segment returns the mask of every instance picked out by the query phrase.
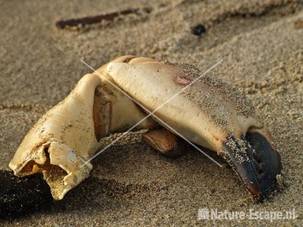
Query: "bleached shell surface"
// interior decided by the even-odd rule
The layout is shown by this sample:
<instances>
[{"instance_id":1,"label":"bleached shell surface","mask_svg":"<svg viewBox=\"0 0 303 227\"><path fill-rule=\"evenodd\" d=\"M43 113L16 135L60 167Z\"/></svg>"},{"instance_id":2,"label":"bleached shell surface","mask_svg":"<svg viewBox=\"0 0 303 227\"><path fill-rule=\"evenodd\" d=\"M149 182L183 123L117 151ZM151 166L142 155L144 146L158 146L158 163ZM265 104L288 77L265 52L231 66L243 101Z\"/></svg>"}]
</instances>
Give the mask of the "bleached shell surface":
<instances>
[{"instance_id":1,"label":"bleached shell surface","mask_svg":"<svg viewBox=\"0 0 303 227\"><path fill-rule=\"evenodd\" d=\"M9 165L16 175L29 175L38 172L42 172L51 189L54 199L62 199L67 192L78 184L89 175L92 165L85 162L94 152L98 144L95 137L92 110L95 88L100 83L100 79L96 76L89 74L81 79L74 90L65 99L50 110L40 119L28 133L22 141Z\"/></svg>"},{"instance_id":2,"label":"bleached shell surface","mask_svg":"<svg viewBox=\"0 0 303 227\"><path fill-rule=\"evenodd\" d=\"M167 123L179 133L196 143L216 151L221 149L222 143L230 133L238 137L245 134L249 127L262 127L255 118L253 109L246 99L232 87L222 82L201 74L194 66L184 65L165 64L148 58L142 58L138 60L134 59L127 63L110 63L107 67L108 74L113 78L115 82L135 99L145 106L150 111L156 110L155 114Z\"/></svg>"}]
</instances>

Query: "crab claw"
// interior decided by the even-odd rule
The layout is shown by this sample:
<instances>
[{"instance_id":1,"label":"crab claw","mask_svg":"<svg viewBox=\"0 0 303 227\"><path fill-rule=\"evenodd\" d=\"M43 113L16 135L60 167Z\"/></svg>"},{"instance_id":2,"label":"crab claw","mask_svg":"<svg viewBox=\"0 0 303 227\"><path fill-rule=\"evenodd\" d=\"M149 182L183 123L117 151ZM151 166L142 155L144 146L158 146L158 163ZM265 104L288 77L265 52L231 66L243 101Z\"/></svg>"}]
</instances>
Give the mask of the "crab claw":
<instances>
[{"instance_id":1,"label":"crab claw","mask_svg":"<svg viewBox=\"0 0 303 227\"><path fill-rule=\"evenodd\" d=\"M277 186L276 178L281 172L281 163L279 154L272 147L269 133L263 128L263 124L256 116L254 108L241 92L227 83L205 75L193 66L181 64L167 64L150 59L142 58L135 58L126 63L110 63L107 67L107 72L119 86L140 103L144 104L145 108L154 113L154 120L173 133L180 134L191 142L223 156L232 167L255 199L260 200L267 197ZM150 135L148 141L162 153L169 153L159 145L160 139ZM243 139L241 135L247 135Z\"/></svg>"},{"instance_id":2,"label":"crab claw","mask_svg":"<svg viewBox=\"0 0 303 227\"><path fill-rule=\"evenodd\" d=\"M228 163L238 175L248 190L253 196L256 201L261 201L269 196L271 192L277 189L278 184L277 183L276 176L280 174L282 168L280 156L278 152L274 150L267 138L260 133L256 132L248 132L245 138L241 139L238 139L230 135L224 144L224 152L223 156L227 161Z\"/></svg>"}]
</instances>

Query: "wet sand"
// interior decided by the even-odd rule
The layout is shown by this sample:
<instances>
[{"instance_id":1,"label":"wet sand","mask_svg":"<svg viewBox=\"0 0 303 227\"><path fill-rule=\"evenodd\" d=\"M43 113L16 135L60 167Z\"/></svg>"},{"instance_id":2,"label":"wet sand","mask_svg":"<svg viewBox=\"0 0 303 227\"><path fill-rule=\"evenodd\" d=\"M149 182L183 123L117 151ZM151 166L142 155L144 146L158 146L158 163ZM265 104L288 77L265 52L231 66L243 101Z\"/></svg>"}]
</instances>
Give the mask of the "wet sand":
<instances>
[{"instance_id":1,"label":"wet sand","mask_svg":"<svg viewBox=\"0 0 303 227\"><path fill-rule=\"evenodd\" d=\"M95 160L92 177L68 194L64 200L29 216L9 221L0 221L4 225L44 225L49 226L70 224L79 226L106 225L114 226L121 225L213 225L213 221L197 220L198 208L216 208L220 211L248 211L252 209L259 211L286 211L294 208L298 217L294 220L273 221L259 220L259 224L267 225L288 224L301 225L303 216L302 181L303 111L303 30L294 24L303 17L303 4L298 1L271 0L265 1L239 1L235 0L215 1L178 0L130 1L117 0L111 1L101 1L93 0L85 2L80 0L64 1L34 1L0 0L0 28L0 169L8 169L7 165L22 138L42 114L66 96L81 76L91 71L79 60L83 59L96 68L117 56L128 54L153 57L173 62L194 64L203 71L223 58L223 63L209 74L233 84L245 92L254 105L257 113L272 133L275 144L281 155L286 188L269 201L255 205L230 168L220 168L191 147L187 148L185 155L177 159L171 159L161 156L138 139L136 143L129 143L130 136L109 149ZM87 27L73 31L66 29L60 30L55 27L57 19L87 16L131 8L149 7L153 10L137 15L129 15L111 23ZM192 27L200 23L206 27L206 33L199 37L191 33ZM240 221L214 222L218 224L256 224L256 221L246 219Z\"/></svg>"}]
</instances>

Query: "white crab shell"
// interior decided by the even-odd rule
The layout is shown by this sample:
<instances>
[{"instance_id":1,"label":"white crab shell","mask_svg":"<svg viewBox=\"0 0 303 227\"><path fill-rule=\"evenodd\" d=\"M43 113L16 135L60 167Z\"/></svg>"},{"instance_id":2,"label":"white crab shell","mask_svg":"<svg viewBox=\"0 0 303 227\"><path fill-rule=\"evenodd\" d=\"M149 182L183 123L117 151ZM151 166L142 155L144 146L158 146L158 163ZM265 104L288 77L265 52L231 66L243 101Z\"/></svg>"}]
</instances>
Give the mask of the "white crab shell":
<instances>
[{"instance_id":1,"label":"white crab shell","mask_svg":"<svg viewBox=\"0 0 303 227\"><path fill-rule=\"evenodd\" d=\"M49 185L54 199L61 200L67 192L76 186L82 181L89 176L92 166L89 160L100 147L98 137L106 136L112 132L121 131L126 128L131 126L144 117L144 115L134 103L110 85L107 74L88 74L82 77L73 90L66 98L51 109L44 115L39 120L27 134L22 141L9 165L16 175L23 176L41 172ZM147 119L140 124L138 128L142 127L147 128L153 124L151 120ZM122 57L115 60L121 62Z\"/></svg>"},{"instance_id":2,"label":"white crab shell","mask_svg":"<svg viewBox=\"0 0 303 227\"><path fill-rule=\"evenodd\" d=\"M195 81L198 75L193 67L167 64L148 58L136 58L132 56L123 56L101 67L95 73L85 75L78 83L74 89L65 99L50 110L39 120L27 134L20 145L9 165L16 175L23 176L38 173L43 173L45 179L49 185L54 199L62 199L67 192L76 186L82 181L89 176L92 166L89 160L100 148L99 139L111 133L124 130L132 126L148 115L140 107L112 85L113 83L150 111L154 110L163 104L154 114L166 122L177 131L193 142L217 152L221 152L223 142L230 133L238 137L244 134L250 129L262 128L261 124L255 119L253 111L249 108L241 97L229 95L229 88L225 85L207 77L202 77ZM150 129L156 125L155 121L148 118L137 127ZM170 98L180 91L182 92L168 102ZM189 89L181 90L190 83Z\"/></svg>"},{"instance_id":3,"label":"white crab shell","mask_svg":"<svg viewBox=\"0 0 303 227\"><path fill-rule=\"evenodd\" d=\"M244 97L227 84L211 78L207 76L201 76L200 72L192 66L188 65L181 65L167 64L148 58L136 58L126 62L112 62L107 65L107 73L114 81L119 86L132 97L139 102L151 112L156 110L154 114L178 132L191 141L202 146L219 153L222 149L222 144L230 133L239 138L250 129L262 128L262 124L256 119L254 111Z\"/></svg>"}]
</instances>

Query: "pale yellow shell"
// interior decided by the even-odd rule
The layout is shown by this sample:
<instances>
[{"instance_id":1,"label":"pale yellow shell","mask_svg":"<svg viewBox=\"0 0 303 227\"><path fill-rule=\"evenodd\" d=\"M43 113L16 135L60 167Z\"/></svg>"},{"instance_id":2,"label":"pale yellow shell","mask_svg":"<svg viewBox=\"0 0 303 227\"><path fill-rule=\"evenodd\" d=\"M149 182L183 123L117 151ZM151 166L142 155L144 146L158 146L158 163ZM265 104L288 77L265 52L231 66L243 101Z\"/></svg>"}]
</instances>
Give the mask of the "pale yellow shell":
<instances>
[{"instance_id":1,"label":"pale yellow shell","mask_svg":"<svg viewBox=\"0 0 303 227\"><path fill-rule=\"evenodd\" d=\"M67 192L76 186L82 181L89 176L92 166L88 160L101 148L96 138L96 134L94 125L93 110L95 94L97 88L105 91L103 99L111 105L109 109L105 108L100 110L109 112L100 114L103 125L104 136L117 131L122 131L135 124L145 116L137 106L109 83L110 78L102 71L83 76L76 86L66 98L51 109L44 115L39 120L27 134L22 141L9 165L16 175L21 176L30 175L36 173L42 173L45 179L49 185L54 199L58 200L62 199ZM136 128L149 128L154 124L150 119L146 119Z\"/></svg>"},{"instance_id":2,"label":"pale yellow shell","mask_svg":"<svg viewBox=\"0 0 303 227\"><path fill-rule=\"evenodd\" d=\"M50 110L37 122L24 138L9 165L16 175L22 176L41 172L49 185L54 199L62 199L67 192L76 186L82 181L89 176L92 166L88 160L100 149L96 136L94 114L94 103L97 89L101 91L99 121L100 135L104 136L114 132L125 130L138 122L148 114L140 109L137 104L118 90L121 89L126 92L139 103L151 111L162 105L155 114L191 141L215 151L220 152L221 146L227 135L231 133L238 137L245 134L249 128L259 128L263 126L254 118L253 111L246 107L246 103L239 101L237 96L226 94L225 85L215 83L203 76L179 94L175 95L197 78L194 69L170 64L165 64L149 58L136 58L132 56L124 56L114 60L108 64L101 67L93 74L87 74L80 80L74 89L65 99ZM151 128L156 124L152 119L145 119L137 128ZM115 88L114 83L119 89Z\"/></svg>"},{"instance_id":3,"label":"pale yellow shell","mask_svg":"<svg viewBox=\"0 0 303 227\"><path fill-rule=\"evenodd\" d=\"M180 65L166 64L147 58L138 58L125 63L110 62L107 67L107 72L115 82L120 87L136 100L142 104L151 112L156 110L155 115L159 117L175 130L191 141L214 151L220 152L223 143L228 135L232 134L238 138L246 133L249 128L261 128L262 126L255 118L253 109L249 104L244 97L228 85L222 82L203 75L194 67L187 65Z\"/></svg>"}]
</instances>

